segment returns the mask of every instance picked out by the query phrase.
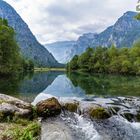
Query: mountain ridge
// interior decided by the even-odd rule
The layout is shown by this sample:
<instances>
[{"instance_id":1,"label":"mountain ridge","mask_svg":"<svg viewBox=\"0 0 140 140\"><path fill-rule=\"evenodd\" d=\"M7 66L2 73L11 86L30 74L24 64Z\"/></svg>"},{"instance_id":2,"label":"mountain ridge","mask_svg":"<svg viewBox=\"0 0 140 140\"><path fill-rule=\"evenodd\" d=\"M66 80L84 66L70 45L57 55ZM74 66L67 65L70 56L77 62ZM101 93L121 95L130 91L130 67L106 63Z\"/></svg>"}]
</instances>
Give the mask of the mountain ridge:
<instances>
[{"instance_id":1,"label":"mountain ridge","mask_svg":"<svg viewBox=\"0 0 140 140\"><path fill-rule=\"evenodd\" d=\"M120 18L119 17L115 24L110 26L100 33L86 33L79 37L75 44L72 46L70 47L73 49L69 50L73 52L74 53L67 54L70 56L65 56L69 58L69 61L74 55L78 54L79 55L85 51L87 49L85 48L91 47L93 48L99 46L108 47L112 45L113 44L120 48L121 47L130 47L134 44L133 43L140 39L140 21L139 21L134 18L137 13L137 12L130 11L126 11ZM53 51L50 52L53 54Z\"/></svg>"},{"instance_id":2,"label":"mountain ridge","mask_svg":"<svg viewBox=\"0 0 140 140\"><path fill-rule=\"evenodd\" d=\"M42 45L38 42L36 38L31 31L28 26L23 20L20 16L11 5L10 5L6 2L2 0L0 0L0 17L3 18L7 19L10 26L13 27L16 33L16 40L20 48L21 52L22 55L26 58L31 60L35 62L36 66L51 67L59 67L59 65L60 65L49 51Z\"/></svg>"}]
</instances>

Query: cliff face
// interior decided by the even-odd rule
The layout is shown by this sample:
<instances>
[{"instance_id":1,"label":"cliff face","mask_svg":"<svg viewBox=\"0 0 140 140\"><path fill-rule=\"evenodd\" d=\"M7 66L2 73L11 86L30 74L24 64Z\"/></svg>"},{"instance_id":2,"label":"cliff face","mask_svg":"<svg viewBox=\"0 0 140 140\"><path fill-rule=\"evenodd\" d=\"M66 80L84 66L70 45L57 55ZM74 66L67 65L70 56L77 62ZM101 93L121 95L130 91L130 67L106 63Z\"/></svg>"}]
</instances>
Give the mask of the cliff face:
<instances>
[{"instance_id":1,"label":"cliff face","mask_svg":"<svg viewBox=\"0 0 140 140\"><path fill-rule=\"evenodd\" d=\"M39 43L35 37L32 33L27 25L17 13L10 5L5 2L1 0L0 1L0 17L7 19L10 26L14 28L16 33L16 39L20 47L21 51L22 54L25 58L30 59L34 61L36 65L41 66L58 67L59 65L59 64L55 59L51 53L49 53L47 49Z\"/></svg>"}]
</instances>

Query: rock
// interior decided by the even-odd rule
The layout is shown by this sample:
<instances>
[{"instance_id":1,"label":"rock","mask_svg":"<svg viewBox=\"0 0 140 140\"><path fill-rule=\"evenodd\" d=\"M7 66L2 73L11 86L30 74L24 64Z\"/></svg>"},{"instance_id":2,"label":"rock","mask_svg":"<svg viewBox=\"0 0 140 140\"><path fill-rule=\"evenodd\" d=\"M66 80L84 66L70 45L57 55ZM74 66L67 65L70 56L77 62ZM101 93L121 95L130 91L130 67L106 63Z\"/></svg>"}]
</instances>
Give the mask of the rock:
<instances>
[{"instance_id":1,"label":"rock","mask_svg":"<svg viewBox=\"0 0 140 140\"><path fill-rule=\"evenodd\" d=\"M78 106L78 104L76 103L67 103L64 105L64 109L65 109L71 112L77 112Z\"/></svg>"},{"instance_id":2,"label":"rock","mask_svg":"<svg viewBox=\"0 0 140 140\"><path fill-rule=\"evenodd\" d=\"M124 118L131 122L135 119L135 115L130 112L124 112L123 115Z\"/></svg>"},{"instance_id":3,"label":"rock","mask_svg":"<svg viewBox=\"0 0 140 140\"><path fill-rule=\"evenodd\" d=\"M0 94L0 121L7 120L5 119L9 118L11 119L15 117L18 118L16 117L25 118L29 118L33 117L33 113L32 106L30 103L27 103L23 101L18 99L4 94Z\"/></svg>"},{"instance_id":4,"label":"rock","mask_svg":"<svg viewBox=\"0 0 140 140\"><path fill-rule=\"evenodd\" d=\"M91 108L89 111L89 115L94 119L107 119L111 117L111 116L106 109L105 109L101 107L99 108Z\"/></svg>"},{"instance_id":5,"label":"rock","mask_svg":"<svg viewBox=\"0 0 140 140\"><path fill-rule=\"evenodd\" d=\"M113 115L117 115L121 109L121 107L119 106L109 106L107 107L109 112Z\"/></svg>"},{"instance_id":6,"label":"rock","mask_svg":"<svg viewBox=\"0 0 140 140\"><path fill-rule=\"evenodd\" d=\"M140 114L139 112L136 116L136 121L139 122L140 122Z\"/></svg>"},{"instance_id":7,"label":"rock","mask_svg":"<svg viewBox=\"0 0 140 140\"><path fill-rule=\"evenodd\" d=\"M60 114L61 112L61 106L57 99L53 97L51 98L50 98L46 100L40 102L36 105L37 109L37 114L41 117L45 117L43 118L55 116Z\"/></svg>"}]
</instances>

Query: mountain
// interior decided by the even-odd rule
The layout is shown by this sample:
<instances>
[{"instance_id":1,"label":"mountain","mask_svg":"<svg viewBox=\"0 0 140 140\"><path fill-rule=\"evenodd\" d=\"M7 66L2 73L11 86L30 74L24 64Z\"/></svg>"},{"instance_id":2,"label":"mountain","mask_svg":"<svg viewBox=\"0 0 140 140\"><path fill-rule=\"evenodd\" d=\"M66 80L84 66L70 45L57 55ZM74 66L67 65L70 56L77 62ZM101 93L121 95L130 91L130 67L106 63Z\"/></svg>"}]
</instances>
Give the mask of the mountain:
<instances>
[{"instance_id":1,"label":"mountain","mask_svg":"<svg viewBox=\"0 0 140 140\"><path fill-rule=\"evenodd\" d=\"M127 11L129 12L124 13L124 15L118 19L116 23L112 26L109 27L105 30L99 34L89 33L84 35L80 37L79 38L75 46L75 47L77 54L79 54L83 53L86 49L88 47L95 47L100 46L107 47L112 45L113 44L120 48L121 47L131 47L135 41L139 40L140 38L140 21L137 20L133 17L135 17L137 13L135 12Z\"/></svg>"},{"instance_id":2,"label":"mountain","mask_svg":"<svg viewBox=\"0 0 140 140\"><path fill-rule=\"evenodd\" d=\"M88 33L84 34L78 38L78 39L74 44L73 46L69 46L68 48L70 48L69 53L65 53L64 57L63 55L63 60L66 60L67 63L75 54L80 54L84 52L88 47L94 47L92 48L99 46L108 47L115 43L116 47L131 47L135 41L139 40L140 38L140 21L139 21L134 18L137 13L135 12L127 11L129 12L124 13L122 17L120 17L114 25L109 27L105 30L102 32L98 34L94 33ZM57 60L59 60L59 57L62 57L57 54L60 52L58 51L60 46L58 45L57 47L57 41L55 44L56 48L55 51L55 55L57 55ZM54 50L50 50L52 54L54 54ZM65 46L64 49L67 49L67 46ZM62 51L65 52L65 50ZM51 44L50 45L51 47ZM67 59L68 58L70 59Z\"/></svg>"},{"instance_id":3,"label":"mountain","mask_svg":"<svg viewBox=\"0 0 140 140\"><path fill-rule=\"evenodd\" d=\"M27 25L13 8L7 3L1 0L0 1L0 17L3 18L7 19L10 26L14 28L16 33L16 38L17 42L20 47L21 53L25 58L33 60L37 66L42 66L57 67L61 65L55 60L55 59L51 53L49 53L47 49L39 43L35 37L32 33ZM29 16L31 16L30 14Z\"/></svg>"},{"instance_id":4,"label":"mountain","mask_svg":"<svg viewBox=\"0 0 140 140\"><path fill-rule=\"evenodd\" d=\"M51 52L58 62L62 63L66 63L70 60L74 53L74 45L77 43L74 41L64 41L60 42L57 42L49 44L46 44L45 47Z\"/></svg>"}]
</instances>

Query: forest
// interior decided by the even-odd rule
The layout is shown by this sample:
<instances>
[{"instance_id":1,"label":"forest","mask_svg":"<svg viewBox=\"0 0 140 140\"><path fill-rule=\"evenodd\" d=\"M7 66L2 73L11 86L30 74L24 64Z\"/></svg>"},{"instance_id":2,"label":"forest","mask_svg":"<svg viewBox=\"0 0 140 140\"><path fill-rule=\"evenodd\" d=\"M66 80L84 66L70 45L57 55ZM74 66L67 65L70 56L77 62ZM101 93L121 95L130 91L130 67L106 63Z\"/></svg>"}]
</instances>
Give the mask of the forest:
<instances>
[{"instance_id":1,"label":"forest","mask_svg":"<svg viewBox=\"0 0 140 140\"><path fill-rule=\"evenodd\" d=\"M15 35L16 35L14 29L8 25L8 24L7 20L0 18L0 74L3 75L7 75L20 72L30 71L34 69L34 64L31 60L27 60L21 56L20 50L15 38L16 38Z\"/></svg>"},{"instance_id":2,"label":"forest","mask_svg":"<svg viewBox=\"0 0 140 140\"><path fill-rule=\"evenodd\" d=\"M119 48L118 48L114 45L113 45L110 47L101 47L101 46L94 48L87 48L87 50L85 52L78 56L79 55L75 55L72 60L68 63L67 64L67 71L80 71L96 73L108 73L121 74L125 74L140 75L140 41L138 41L134 43L134 45L130 48L125 47Z\"/></svg>"}]
</instances>

